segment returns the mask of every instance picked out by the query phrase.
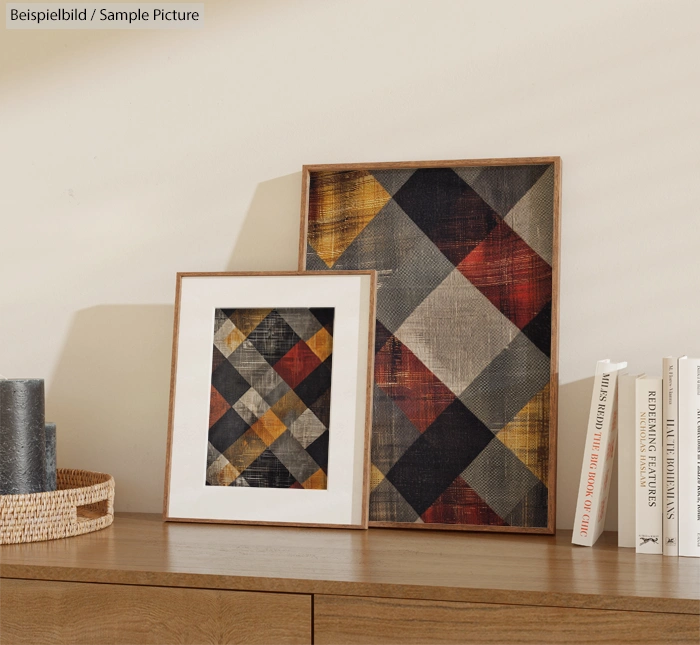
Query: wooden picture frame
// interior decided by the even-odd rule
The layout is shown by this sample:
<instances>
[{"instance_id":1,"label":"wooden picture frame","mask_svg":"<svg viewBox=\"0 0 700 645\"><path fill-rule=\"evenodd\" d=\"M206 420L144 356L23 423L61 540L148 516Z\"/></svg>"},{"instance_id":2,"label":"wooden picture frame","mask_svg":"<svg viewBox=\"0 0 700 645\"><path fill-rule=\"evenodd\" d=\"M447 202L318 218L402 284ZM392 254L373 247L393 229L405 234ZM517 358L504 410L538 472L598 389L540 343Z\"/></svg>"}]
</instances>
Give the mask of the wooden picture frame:
<instances>
[{"instance_id":1,"label":"wooden picture frame","mask_svg":"<svg viewBox=\"0 0 700 645\"><path fill-rule=\"evenodd\" d=\"M554 534L556 513L556 481L561 160L558 156L522 158L310 165L303 166L299 270L371 269L378 270L377 331L370 527L466 530ZM493 441L479 428L484 445L474 452L475 472L458 484L456 479L429 505L435 490L408 490L413 500L407 505L401 485L411 489L411 479L448 481L460 463L441 470L449 455L432 453L435 468L423 467L415 441L427 446L426 428L437 420L413 404L416 399L438 408L438 418L450 412L456 420L452 427L477 427L474 416L493 432ZM508 388L487 400L499 369L515 392L520 378L535 393L514 416L505 401ZM491 341L480 331L486 323L495 325L497 339L505 338L503 352L482 358ZM468 402L480 410L456 410L438 399L442 396ZM491 492L490 474L502 477L501 492ZM506 478L510 467L522 481L522 490ZM440 378L416 375L427 367L440 372ZM463 318L450 318L441 302L459 311ZM491 375L486 371L498 358L500 367ZM433 272L425 280L420 263ZM518 367L517 356L524 356L525 367ZM466 358L459 365L452 351ZM433 333L440 342L423 341ZM471 328L460 320L475 320ZM411 381L426 380L419 388ZM468 356L462 350L472 342ZM402 470L401 459L410 462Z\"/></svg>"},{"instance_id":2,"label":"wooden picture frame","mask_svg":"<svg viewBox=\"0 0 700 645\"><path fill-rule=\"evenodd\" d=\"M177 273L163 519L167 521L206 522L346 528L367 528L369 467L376 277L374 271L312 273L292 272L262 272Z\"/></svg>"}]
</instances>

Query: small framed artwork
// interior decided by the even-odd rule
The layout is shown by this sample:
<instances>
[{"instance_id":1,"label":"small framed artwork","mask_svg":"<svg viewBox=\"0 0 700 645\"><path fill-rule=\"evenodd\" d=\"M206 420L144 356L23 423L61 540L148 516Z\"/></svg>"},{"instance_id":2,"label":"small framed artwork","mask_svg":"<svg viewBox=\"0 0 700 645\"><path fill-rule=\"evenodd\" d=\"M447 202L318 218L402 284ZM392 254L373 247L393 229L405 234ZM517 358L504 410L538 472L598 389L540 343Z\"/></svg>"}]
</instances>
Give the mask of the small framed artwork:
<instances>
[{"instance_id":1,"label":"small framed artwork","mask_svg":"<svg viewBox=\"0 0 700 645\"><path fill-rule=\"evenodd\" d=\"M311 273L180 273L177 282L164 510L164 520L366 528L368 521L369 455L375 307L375 275L374 271Z\"/></svg>"},{"instance_id":2,"label":"small framed artwork","mask_svg":"<svg viewBox=\"0 0 700 645\"><path fill-rule=\"evenodd\" d=\"M530 158L304 166L299 270L316 271L377 270L376 335L369 526L535 533L553 533L555 519L559 246L560 158Z\"/></svg>"}]
</instances>

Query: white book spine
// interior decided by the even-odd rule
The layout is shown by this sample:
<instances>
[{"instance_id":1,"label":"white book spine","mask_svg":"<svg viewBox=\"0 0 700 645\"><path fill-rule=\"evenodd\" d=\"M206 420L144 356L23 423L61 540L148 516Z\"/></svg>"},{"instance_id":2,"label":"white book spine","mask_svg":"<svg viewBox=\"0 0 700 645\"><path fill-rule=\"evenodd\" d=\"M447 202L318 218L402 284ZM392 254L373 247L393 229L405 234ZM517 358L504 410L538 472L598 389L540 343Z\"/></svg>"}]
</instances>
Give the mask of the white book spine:
<instances>
[{"instance_id":1,"label":"white book spine","mask_svg":"<svg viewBox=\"0 0 700 645\"><path fill-rule=\"evenodd\" d=\"M603 531L617 434L616 411L616 390L618 370L626 367L626 363L614 364L607 360L597 362L586 439L572 539L572 543L584 546L592 546Z\"/></svg>"},{"instance_id":2,"label":"white book spine","mask_svg":"<svg viewBox=\"0 0 700 645\"><path fill-rule=\"evenodd\" d=\"M678 456L677 449L678 425L678 388L677 359L673 357L665 357L662 364L663 392L663 431L662 435L663 475L663 554L667 556L678 556L678 496L677 492Z\"/></svg>"},{"instance_id":3,"label":"white book spine","mask_svg":"<svg viewBox=\"0 0 700 645\"><path fill-rule=\"evenodd\" d=\"M636 385L636 458L637 462L636 483L636 530L637 536L636 553L662 554L662 526L663 522L661 489L662 481L662 450L661 446L662 424L662 379L646 377L638 379Z\"/></svg>"},{"instance_id":4,"label":"white book spine","mask_svg":"<svg viewBox=\"0 0 700 645\"><path fill-rule=\"evenodd\" d=\"M618 446L617 450L618 460L618 546L635 548L636 544L636 528L635 524L636 508L636 426L635 422L636 386L637 375L621 374L618 379Z\"/></svg>"},{"instance_id":5,"label":"white book spine","mask_svg":"<svg viewBox=\"0 0 700 645\"><path fill-rule=\"evenodd\" d=\"M700 557L700 359L683 358L678 360L678 388L679 392L678 435L678 487L679 535L679 556Z\"/></svg>"}]
</instances>

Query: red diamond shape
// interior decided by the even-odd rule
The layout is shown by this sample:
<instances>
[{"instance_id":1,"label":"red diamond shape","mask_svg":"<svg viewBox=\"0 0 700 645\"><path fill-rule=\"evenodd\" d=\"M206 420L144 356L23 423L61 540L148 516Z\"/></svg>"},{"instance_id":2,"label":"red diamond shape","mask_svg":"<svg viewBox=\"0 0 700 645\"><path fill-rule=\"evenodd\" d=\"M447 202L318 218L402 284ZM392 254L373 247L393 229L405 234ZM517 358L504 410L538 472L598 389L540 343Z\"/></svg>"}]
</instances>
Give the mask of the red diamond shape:
<instances>
[{"instance_id":1,"label":"red diamond shape","mask_svg":"<svg viewBox=\"0 0 700 645\"><path fill-rule=\"evenodd\" d=\"M456 268L475 286L507 317L520 329L526 326L552 298L552 271L550 266L502 220L480 245L465 257Z\"/></svg>"},{"instance_id":2,"label":"red diamond shape","mask_svg":"<svg viewBox=\"0 0 700 645\"><path fill-rule=\"evenodd\" d=\"M392 335L375 357L375 381L394 401L421 432L425 431L432 423L452 402L456 397L407 347Z\"/></svg>"},{"instance_id":3,"label":"red diamond shape","mask_svg":"<svg viewBox=\"0 0 700 645\"><path fill-rule=\"evenodd\" d=\"M306 378L321 362L319 358L308 346L302 339L273 366L275 370L285 381L293 389Z\"/></svg>"},{"instance_id":4,"label":"red diamond shape","mask_svg":"<svg viewBox=\"0 0 700 645\"><path fill-rule=\"evenodd\" d=\"M217 389L212 386L211 385L210 408L209 427L211 428L232 406L224 399Z\"/></svg>"},{"instance_id":5,"label":"red diamond shape","mask_svg":"<svg viewBox=\"0 0 700 645\"><path fill-rule=\"evenodd\" d=\"M458 524L504 526L509 525L491 509L481 498L460 476L445 490L442 494L421 516L424 522L429 523Z\"/></svg>"}]
</instances>

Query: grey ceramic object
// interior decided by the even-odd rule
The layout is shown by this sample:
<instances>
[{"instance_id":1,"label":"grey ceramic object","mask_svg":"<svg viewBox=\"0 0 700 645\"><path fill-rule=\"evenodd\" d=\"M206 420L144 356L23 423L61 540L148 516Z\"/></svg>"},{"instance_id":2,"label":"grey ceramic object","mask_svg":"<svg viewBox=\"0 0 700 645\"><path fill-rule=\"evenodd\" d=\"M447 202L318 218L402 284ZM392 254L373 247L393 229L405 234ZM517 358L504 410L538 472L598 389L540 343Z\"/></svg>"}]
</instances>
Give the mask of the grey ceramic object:
<instances>
[{"instance_id":1,"label":"grey ceramic object","mask_svg":"<svg viewBox=\"0 0 700 645\"><path fill-rule=\"evenodd\" d=\"M56 424L48 422L45 425L45 438L46 442L45 455L45 482L44 491L55 491L57 487L56 470L57 465L56 454Z\"/></svg>"},{"instance_id":2,"label":"grey ceramic object","mask_svg":"<svg viewBox=\"0 0 700 645\"><path fill-rule=\"evenodd\" d=\"M46 452L44 398L44 381L39 379L9 379L0 381L0 494L22 494L43 492L46 480L45 475Z\"/></svg>"}]
</instances>

